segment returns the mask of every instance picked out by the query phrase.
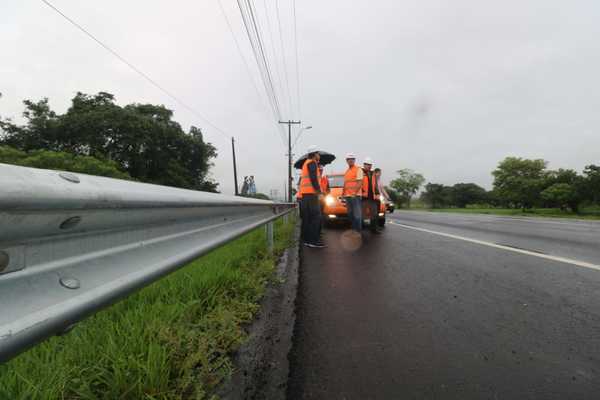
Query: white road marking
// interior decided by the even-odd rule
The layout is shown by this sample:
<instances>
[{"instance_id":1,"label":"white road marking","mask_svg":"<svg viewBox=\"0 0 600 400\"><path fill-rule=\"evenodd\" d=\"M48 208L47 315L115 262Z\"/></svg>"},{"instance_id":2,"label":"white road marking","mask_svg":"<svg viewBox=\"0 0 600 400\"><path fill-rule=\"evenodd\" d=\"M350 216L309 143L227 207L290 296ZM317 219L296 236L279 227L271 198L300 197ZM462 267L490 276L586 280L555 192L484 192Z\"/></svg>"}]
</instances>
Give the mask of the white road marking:
<instances>
[{"instance_id":1,"label":"white road marking","mask_svg":"<svg viewBox=\"0 0 600 400\"><path fill-rule=\"evenodd\" d=\"M503 245L471 238L461 236L427 229L404 224L394 221L390 221L391 225L441 236L495 248L545 259L569 264L600 271L600 265L593 264L588 262L550 255Z\"/></svg>"}]
</instances>

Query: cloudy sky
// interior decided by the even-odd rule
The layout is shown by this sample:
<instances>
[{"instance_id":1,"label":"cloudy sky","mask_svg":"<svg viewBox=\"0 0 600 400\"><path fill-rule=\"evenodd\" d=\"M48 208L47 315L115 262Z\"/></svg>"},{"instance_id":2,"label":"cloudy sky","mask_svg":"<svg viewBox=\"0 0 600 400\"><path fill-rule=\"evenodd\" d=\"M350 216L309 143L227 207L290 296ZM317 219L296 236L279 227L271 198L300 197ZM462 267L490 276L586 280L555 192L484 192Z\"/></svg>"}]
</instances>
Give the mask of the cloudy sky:
<instances>
[{"instance_id":1,"label":"cloudy sky","mask_svg":"<svg viewBox=\"0 0 600 400\"><path fill-rule=\"evenodd\" d=\"M341 156L349 151L373 158L389 180L397 168L410 168L422 173L428 181L441 183L472 182L491 187L491 171L500 160L508 155L549 159L551 168L565 167L580 169L587 164L600 162L600 1L510 0L498 1L470 0L392 0L388 1L296 0L300 86L300 108L297 95L291 0L254 0L284 119L299 119L314 128L303 133L294 152L300 155L310 143ZM50 0L55 5L229 135L236 136L240 175L255 175L259 191L283 190L287 170L282 133L274 122L235 0L221 0L251 71L249 76L216 0L173 1L101 1ZM175 110L175 117L186 129L192 124L203 128L206 136L220 151L212 174L226 194L233 191L230 144L226 137L162 93L59 16L40 0L0 1L0 116L20 119L22 100L49 97L54 110L64 112L76 91L91 93L104 90L115 94L119 103L144 102L163 104ZM280 9L281 39L276 18L276 5ZM344 164L336 162L329 170L341 170ZM286 51L283 60L280 41Z\"/></svg>"}]
</instances>

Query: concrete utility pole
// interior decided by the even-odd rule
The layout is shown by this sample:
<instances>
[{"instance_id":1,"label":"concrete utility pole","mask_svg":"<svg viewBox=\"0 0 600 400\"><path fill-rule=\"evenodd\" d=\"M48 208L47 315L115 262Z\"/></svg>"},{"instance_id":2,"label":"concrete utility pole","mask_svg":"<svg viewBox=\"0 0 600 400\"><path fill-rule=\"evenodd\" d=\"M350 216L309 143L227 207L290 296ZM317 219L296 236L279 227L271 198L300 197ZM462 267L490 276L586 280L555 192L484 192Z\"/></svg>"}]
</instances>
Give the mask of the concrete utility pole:
<instances>
[{"instance_id":1,"label":"concrete utility pole","mask_svg":"<svg viewBox=\"0 0 600 400\"><path fill-rule=\"evenodd\" d=\"M234 178L235 192L235 196L239 196L238 186L237 173L236 160L234 139L232 136L231 141L232 145L233 165Z\"/></svg>"},{"instance_id":2,"label":"concrete utility pole","mask_svg":"<svg viewBox=\"0 0 600 400\"><path fill-rule=\"evenodd\" d=\"M288 124L288 198L288 202L292 202L293 195L292 192L293 185L292 170L292 151L291 132L291 128L292 124L301 124L301 121L295 121L290 120L286 121L279 121L280 124Z\"/></svg>"}]
</instances>

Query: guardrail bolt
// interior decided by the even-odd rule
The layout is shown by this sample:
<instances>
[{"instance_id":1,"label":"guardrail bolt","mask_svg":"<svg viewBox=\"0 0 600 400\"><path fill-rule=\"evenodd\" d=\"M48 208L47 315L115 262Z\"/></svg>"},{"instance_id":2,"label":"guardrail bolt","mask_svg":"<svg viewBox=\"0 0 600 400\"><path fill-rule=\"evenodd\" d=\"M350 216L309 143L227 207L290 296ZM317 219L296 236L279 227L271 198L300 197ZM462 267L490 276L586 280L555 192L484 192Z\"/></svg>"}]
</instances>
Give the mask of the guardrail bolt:
<instances>
[{"instance_id":1,"label":"guardrail bolt","mask_svg":"<svg viewBox=\"0 0 600 400\"><path fill-rule=\"evenodd\" d=\"M10 261L10 257L9 256L6 252L2 251L0 251L0 272L1 272L8 267Z\"/></svg>"},{"instance_id":2,"label":"guardrail bolt","mask_svg":"<svg viewBox=\"0 0 600 400\"><path fill-rule=\"evenodd\" d=\"M80 183L80 179L75 175L71 173L66 172L62 172L58 175L62 178L70 182L75 183Z\"/></svg>"},{"instance_id":3,"label":"guardrail bolt","mask_svg":"<svg viewBox=\"0 0 600 400\"><path fill-rule=\"evenodd\" d=\"M81 222L82 218L78 216L73 217L69 218L61 223L60 228L61 229L65 230L66 229L70 229L74 227Z\"/></svg>"},{"instance_id":4,"label":"guardrail bolt","mask_svg":"<svg viewBox=\"0 0 600 400\"><path fill-rule=\"evenodd\" d=\"M64 287L68 289L76 289L80 288L80 282L78 279L70 277L61 277L59 280L60 284Z\"/></svg>"}]
</instances>

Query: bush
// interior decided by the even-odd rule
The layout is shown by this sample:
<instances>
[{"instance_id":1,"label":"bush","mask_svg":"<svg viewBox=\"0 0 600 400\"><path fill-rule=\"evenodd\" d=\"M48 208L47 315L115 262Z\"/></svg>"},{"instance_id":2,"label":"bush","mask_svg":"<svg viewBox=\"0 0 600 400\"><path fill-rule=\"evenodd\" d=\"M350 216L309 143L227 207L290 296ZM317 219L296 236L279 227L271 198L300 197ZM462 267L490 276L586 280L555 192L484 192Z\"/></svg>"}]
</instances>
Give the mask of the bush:
<instances>
[{"instance_id":1,"label":"bush","mask_svg":"<svg viewBox=\"0 0 600 400\"><path fill-rule=\"evenodd\" d=\"M38 150L27 153L8 146L0 146L0 163L4 163L29 167L67 171L114 178L131 180L132 178L126 173L119 170L117 163L109 160L102 160L89 156L80 156L69 153L44 150Z\"/></svg>"}]
</instances>

